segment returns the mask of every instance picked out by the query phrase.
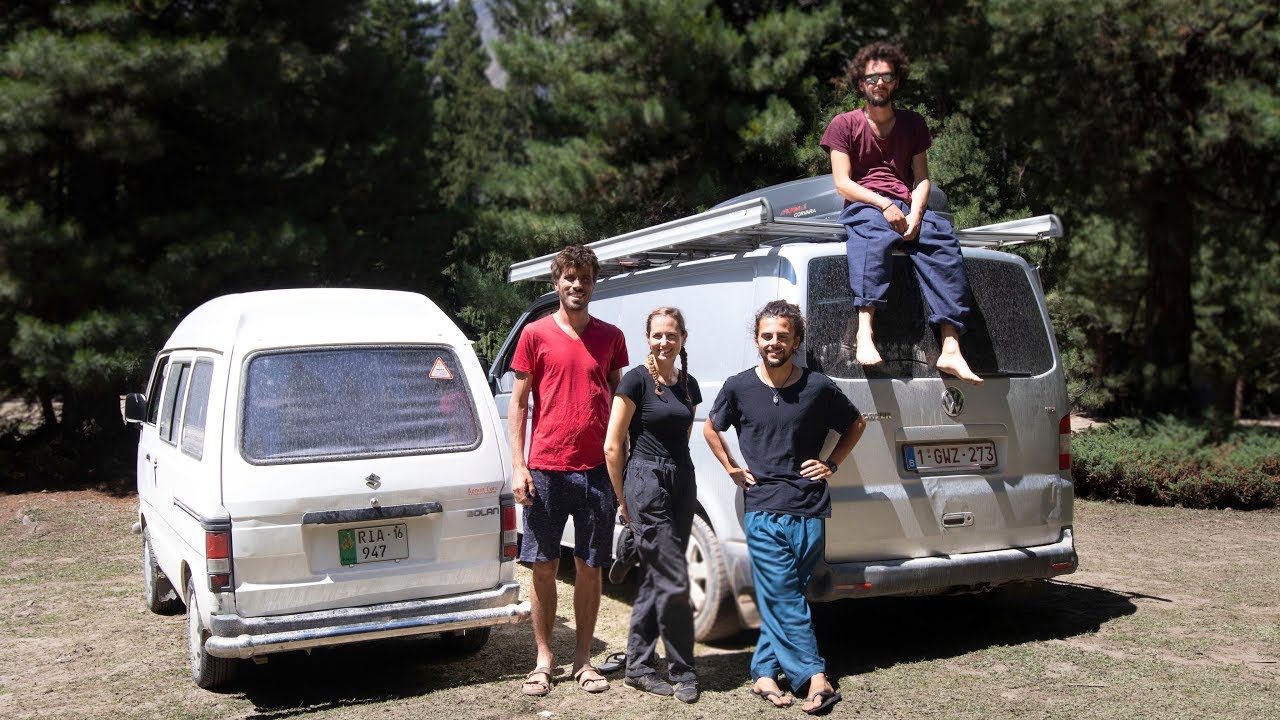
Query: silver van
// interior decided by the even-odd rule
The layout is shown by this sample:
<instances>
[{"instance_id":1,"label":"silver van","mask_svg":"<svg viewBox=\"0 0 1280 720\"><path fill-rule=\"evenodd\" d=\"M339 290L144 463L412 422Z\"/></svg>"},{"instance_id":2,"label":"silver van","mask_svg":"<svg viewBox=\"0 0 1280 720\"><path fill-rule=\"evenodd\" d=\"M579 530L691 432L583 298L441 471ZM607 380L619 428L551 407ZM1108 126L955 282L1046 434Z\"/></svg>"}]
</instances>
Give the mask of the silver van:
<instances>
[{"instance_id":1,"label":"silver van","mask_svg":"<svg viewBox=\"0 0 1280 720\"><path fill-rule=\"evenodd\" d=\"M519 622L529 615L515 578L516 524L507 444L471 343L437 306L422 295L381 290L297 289L229 295L210 300L183 319L156 357L146 392L126 396L126 418L140 428L136 460L144 601L155 613L186 607L189 666L196 685L211 689L229 685L242 658L261 660L273 653L424 633L443 633L445 646L474 651L487 642L492 625Z\"/></svg>"},{"instance_id":2,"label":"silver van","mask_svg":"<svg viewBox=\"0 0 1280 720\"><path fill-rule=\"evenodd\" d=\"M776 186L732 200L705 213L593 243L603 270L590 306L591 314L622 328L634 364L647 353L642 330L650 309L664 304L681 308L689 325L689 372L699 380L704 398L694 422L701 423L726 378L758 362L752 327L754 311L772 299L785 299L801 306L809 322L801 363L831 376L861 411L869 426L853 455L831 479L832 516L827 522L825 557L808 589L809 600L971 592L1073 572L1078 564L1072 536L1073 485L1070 476L1070 412L1063 371L1036 267L999 247L1061 236L1061 223L1053 215L959 231L976 305L961 346L970 365L986 382L976 389L938 372L934 366L940 347L917 279L904 255L896 259L889 306L875 315L877 345L886 363L863 369L852 353L857 317L851 302L842 226L834 221L842 205L829 175ZM697 639L707 641L759 624L742 521L742 495L695 433L691 448L698 478L698 509L688 553ZM521 328L556 308L555 294L537 299L519 319L491 366L489 377L500 413L505 414L512 380L508 365ZM549 278L550 256L513 264L510 281ZM945 196L935 190L930 206L945 209Z\"/></svg>"}]
</instances>

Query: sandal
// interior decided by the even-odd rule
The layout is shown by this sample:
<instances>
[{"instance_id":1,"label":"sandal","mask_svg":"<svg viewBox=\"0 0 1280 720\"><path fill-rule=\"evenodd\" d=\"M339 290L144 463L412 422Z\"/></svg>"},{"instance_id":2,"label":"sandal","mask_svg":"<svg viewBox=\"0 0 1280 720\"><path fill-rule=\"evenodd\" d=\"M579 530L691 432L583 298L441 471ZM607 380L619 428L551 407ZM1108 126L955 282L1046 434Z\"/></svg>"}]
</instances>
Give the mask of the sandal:
<instances>
[{"instance_id":1,"label":"sandal","mask_svg":"<svg viewBox=\"0 0 1280 720\"><path fill-rule=\"evenodd\" d=\"M596 694L606 691L610 688L610 684L608 680L602 676L596 677L585 677L588 671L600 675L599 671L589 664L585 664L573 674L573 678L578 684L581 689L589 693Z\"/></svg>"},{"instance_id":2,"label":"sandal","mask_svg":"<svg viewBox=\"0 0 1280 720\"><path fill-rule=\"evenodd\" d=\"M550 667L538 667L528 673L526 677L522 682L521 690L525 696L536 697L541 697L545 696L551 691L552 671ZM534 679L536 675L541 675L545 676L546 680Z\"/></svg>"},{"instance_id":3,"label":"sandal","mask_svg":"<svg viewBox=\"0 0 1280 720\"><path fill-rule=\"evenodd\" d=\"M755 695L776 708L785 708L790 707L793 703L783 692L772 690L758 690L753 687L750 691ZM782 704L774 702L773 698L780 700L788 701Z\"/></svg>"},{"instance_id":4,"label":"sandal","mask_svg":"<svg viewBox=\"0 0 1280 720\"><path fill-rule=\"evenodd\" d=\"M841 694L833 689L815 692L804 699L806 704L820 699L821 701L818 706L808 709L801 708L806 714L813 715L826 714L835 704L841 700Z\"/></svg>"},{"instance_id":5,"label":"sandal","mask_svg":"<svg viewBox=\"0 0 1280 720\"><path fill-rule=\"evenodd\" d=\"M627 659L625 652L612 652L606 657L605 661L596 667L598 673L607 675L625 667Z\"/></svg>"}]
</instances>

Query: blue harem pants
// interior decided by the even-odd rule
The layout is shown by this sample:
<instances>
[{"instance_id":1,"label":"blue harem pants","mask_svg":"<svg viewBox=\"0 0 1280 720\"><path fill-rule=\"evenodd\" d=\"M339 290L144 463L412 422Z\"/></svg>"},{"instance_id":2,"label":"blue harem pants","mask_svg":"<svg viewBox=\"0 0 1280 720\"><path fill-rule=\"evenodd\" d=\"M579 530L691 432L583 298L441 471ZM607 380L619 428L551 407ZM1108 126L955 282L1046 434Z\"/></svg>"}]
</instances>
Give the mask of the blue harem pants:
<instances>
[{"instance_id":1,"label":"blue harem pants","mask_svg":"<svg viewBox=\"0 0 1280 720\"><path fill-rule=\"evenodd\" d=\"M825 527L822 518L809 518L764 511L744 513L744 523L761 623L759 639L751 663L752 681L762 677L778 678L779 672L785 673L795 692L815 674L825 671L825 660L820 656L805 591L825 547Z\"/></svg>"},{"instance_id":2,"label":"blue harem pants","mask_svg":"<svg viewBox=\"0 0 1280 720\"><path fill-rule=\"evenodd\" d=\"M848 270L855 308L870 307L879 310L887 306L887 297L893 269L893 254L896 248L903 250L916 268L931 313L928 321L933 324L949 323L963 334L972 303L969 285L958 241L950 222L929 209L924 212L916 242L907 242L890 227L881 210L866 203L852 203L843 210L838 221L846 226ZM890 198L907 215L911 207L904 201Z\"/></svg>"}]
</instances>

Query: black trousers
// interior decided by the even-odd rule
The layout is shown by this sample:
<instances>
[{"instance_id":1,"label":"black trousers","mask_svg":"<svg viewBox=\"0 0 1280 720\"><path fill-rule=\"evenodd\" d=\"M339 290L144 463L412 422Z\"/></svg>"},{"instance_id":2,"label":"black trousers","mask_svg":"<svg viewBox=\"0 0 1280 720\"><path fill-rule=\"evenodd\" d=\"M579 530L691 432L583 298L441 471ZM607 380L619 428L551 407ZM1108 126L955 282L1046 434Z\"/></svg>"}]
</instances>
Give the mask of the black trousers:
<instances>
[{"instance_id":1,"label":"black trousers","mask_svg":"<svg viewBox=\"0 0 1280 720\"><path fill-rule=\"evenodd\" d=\"M685 554L691 530L696 498L696 483L692 466L679 464L669 459L635 453L628 459L623 488L640 558L638 588L633 608L627 650L627 677L638 677L656 672L656 647L659 636L663 639L669 680L673 683L695 681L694 662L693 612L689 597L689 582Z\"/></svg>"}]
</instances>

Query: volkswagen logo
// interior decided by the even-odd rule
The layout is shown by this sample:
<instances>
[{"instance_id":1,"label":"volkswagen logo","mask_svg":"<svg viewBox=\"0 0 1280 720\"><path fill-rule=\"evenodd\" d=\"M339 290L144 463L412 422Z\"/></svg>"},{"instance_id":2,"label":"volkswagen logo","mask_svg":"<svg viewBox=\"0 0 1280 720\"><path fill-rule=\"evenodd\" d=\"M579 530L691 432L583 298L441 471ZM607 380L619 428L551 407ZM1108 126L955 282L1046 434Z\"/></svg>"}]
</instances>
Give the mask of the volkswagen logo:
<instances>
[{"instance_id":1,"label":"volkswagen logo","mask_svg":"<svg viewBox=\"0 0 1280 720\"><path fill-rule=\"evenodd\" d=\"M941 397L942 407L948 416L955 417L962 413L964 406L964 398L962 393L957 387L948 387Z\"/></svg>"},{"instance_id":2,"label":"volkswagen logo","mask_svg":"<svg viewBox=\"0 0 1280 720\"><path fill-rule=\"evenodd\" d=\"M381 484L380 477L377 475L372 473L365 478L365 484L371 489L378 489Z\"/></svg>"}]
</instances>

